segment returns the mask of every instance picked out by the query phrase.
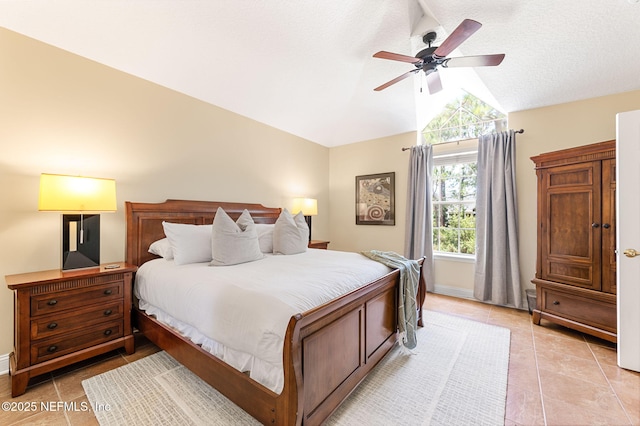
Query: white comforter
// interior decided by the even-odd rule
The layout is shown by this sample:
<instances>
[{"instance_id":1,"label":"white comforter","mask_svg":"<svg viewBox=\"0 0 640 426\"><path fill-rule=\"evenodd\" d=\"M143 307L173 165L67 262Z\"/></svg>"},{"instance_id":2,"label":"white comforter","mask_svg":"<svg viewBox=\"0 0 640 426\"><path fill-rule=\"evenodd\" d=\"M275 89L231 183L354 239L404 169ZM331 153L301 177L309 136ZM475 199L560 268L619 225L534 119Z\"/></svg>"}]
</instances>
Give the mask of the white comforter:
<instances>
[{"instance_id":1,"label":"white comforter","mask_svg":"<svg viewBox=\"0 0 640 426\"><path fill-rule=\"evenodd\" d=\"M389 273L391 269L358 253L310 249L306 252L295 255L267 255L264 259L240 265L216 267L203 263L181 265L162 259L152 260L141 266L136 275L135 294L140 300L140 308L175 328L205 349L241 371L248 371L253 379L277 393L281 392L283 385L282 361L284 336L288 322L293 315L304 312Z\"/></svg>"}]
</instances>

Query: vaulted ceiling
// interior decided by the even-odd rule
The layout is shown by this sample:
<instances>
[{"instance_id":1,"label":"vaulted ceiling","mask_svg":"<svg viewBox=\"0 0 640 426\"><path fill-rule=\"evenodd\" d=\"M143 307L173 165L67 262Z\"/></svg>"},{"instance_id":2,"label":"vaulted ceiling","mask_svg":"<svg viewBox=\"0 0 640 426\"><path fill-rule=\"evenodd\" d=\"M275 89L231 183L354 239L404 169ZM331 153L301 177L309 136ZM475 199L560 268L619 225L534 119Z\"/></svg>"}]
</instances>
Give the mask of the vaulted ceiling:
<instances>
[{"instance_id":1,"label":"vaulted ceiling","mask_svg":"<svg viewBox=\"0 0 640 426\"><path fill-rule=\"evenodd\" d=\"M640 89L640 4L635 0L319 0L3 0L0 4L0 25L6 28L221 107L326 146L334 146L421 129L460 86L506 113ZM424 47L421 35L435 29L440 43L465 17L481 22L484 26L449 56L506 53L505 61L498 67L440 69L444 91L435 95L428 95L421 72L378 93L372 89L413 68L411 64L372 58L375 51L384 50L412 56Z\"/></svg>"}]
</instances>

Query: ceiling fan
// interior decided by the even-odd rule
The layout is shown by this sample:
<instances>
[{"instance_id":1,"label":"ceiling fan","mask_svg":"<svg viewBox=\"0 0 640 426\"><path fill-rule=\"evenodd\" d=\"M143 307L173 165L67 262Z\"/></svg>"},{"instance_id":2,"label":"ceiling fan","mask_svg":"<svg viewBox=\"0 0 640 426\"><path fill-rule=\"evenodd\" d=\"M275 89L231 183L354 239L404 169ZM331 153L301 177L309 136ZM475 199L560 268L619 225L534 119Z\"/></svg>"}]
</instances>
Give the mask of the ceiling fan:
<instances>
[{"instance_id":1,"label":"ceiling fan","mask_svg":"<svg viewBox=\"0 0 640 426\"><path fill-rule=\"evenodd\" d=\"M443 89L438 72L439 65L444 68L459 67L498 66L504 58L506 54L498 54L447 58L447 56L482 26L479 22L469 19L465 19L442 43L439 47L431 46L437 35L434 31L423 35L423 40L428 46L413 57L385 51L376 52L373 57L411 63L417 67L374 89L376 91L380 91L400 81L421 70L426 73L428 90L432 95Z\"/></svg>"}]
</instances>

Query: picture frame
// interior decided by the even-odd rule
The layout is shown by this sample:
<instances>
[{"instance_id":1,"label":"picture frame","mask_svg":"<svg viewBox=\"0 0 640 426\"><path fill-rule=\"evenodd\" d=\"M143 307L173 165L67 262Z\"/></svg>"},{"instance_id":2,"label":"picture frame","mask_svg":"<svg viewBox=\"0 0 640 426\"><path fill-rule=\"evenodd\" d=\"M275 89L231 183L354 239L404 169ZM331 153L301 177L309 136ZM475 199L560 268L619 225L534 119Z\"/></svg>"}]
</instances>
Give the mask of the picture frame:
<instances>
[{"instance_id":1,"label":"picture frame","mask_svg":"<svg viewBox=\"0 0 640 426\"><path fill-rule=\"evenodd\" d=\"M356 195L355 199L356 215L356 225L395 225L395 172L375 174L356 176Z\"/></svg>"}]
</instances>

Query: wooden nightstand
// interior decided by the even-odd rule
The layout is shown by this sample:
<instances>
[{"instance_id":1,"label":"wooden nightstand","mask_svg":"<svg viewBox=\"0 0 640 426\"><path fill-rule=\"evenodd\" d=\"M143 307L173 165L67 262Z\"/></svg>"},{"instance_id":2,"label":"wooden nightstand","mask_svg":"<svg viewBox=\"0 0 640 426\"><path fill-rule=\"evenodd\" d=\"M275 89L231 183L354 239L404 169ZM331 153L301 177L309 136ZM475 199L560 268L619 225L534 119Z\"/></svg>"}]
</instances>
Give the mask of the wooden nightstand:
<instances>
[{"instance_id":1,"label":"wooden nightstand","mask_svg":"<svg viewBox=\"0 0 640 426\"><path fill-rule=\"evenodd\" d=\"M310 248L321 249L327 249L327 247L330 242L330 241L311 240L309 243L308 247Z\"/></svg>"},{"instance_id":2,"label":"wooden nightstand","mask_svg":"<svg viewBox=\"0 0 640 426\"><path fill-rule=\"evenodd\" d=\"M131 325L132 277L138 267L122 263L111 263L94 268L70 271L52 270L5 276L8 288L15 291L14 308L14 352L10 354L10 368L12 392L13 397L24 394L30 378L121 347L129 354L134 353L134 342ZM119 265L114 269L108 269L108 265Z\"/></svg>"}]
</instances>

